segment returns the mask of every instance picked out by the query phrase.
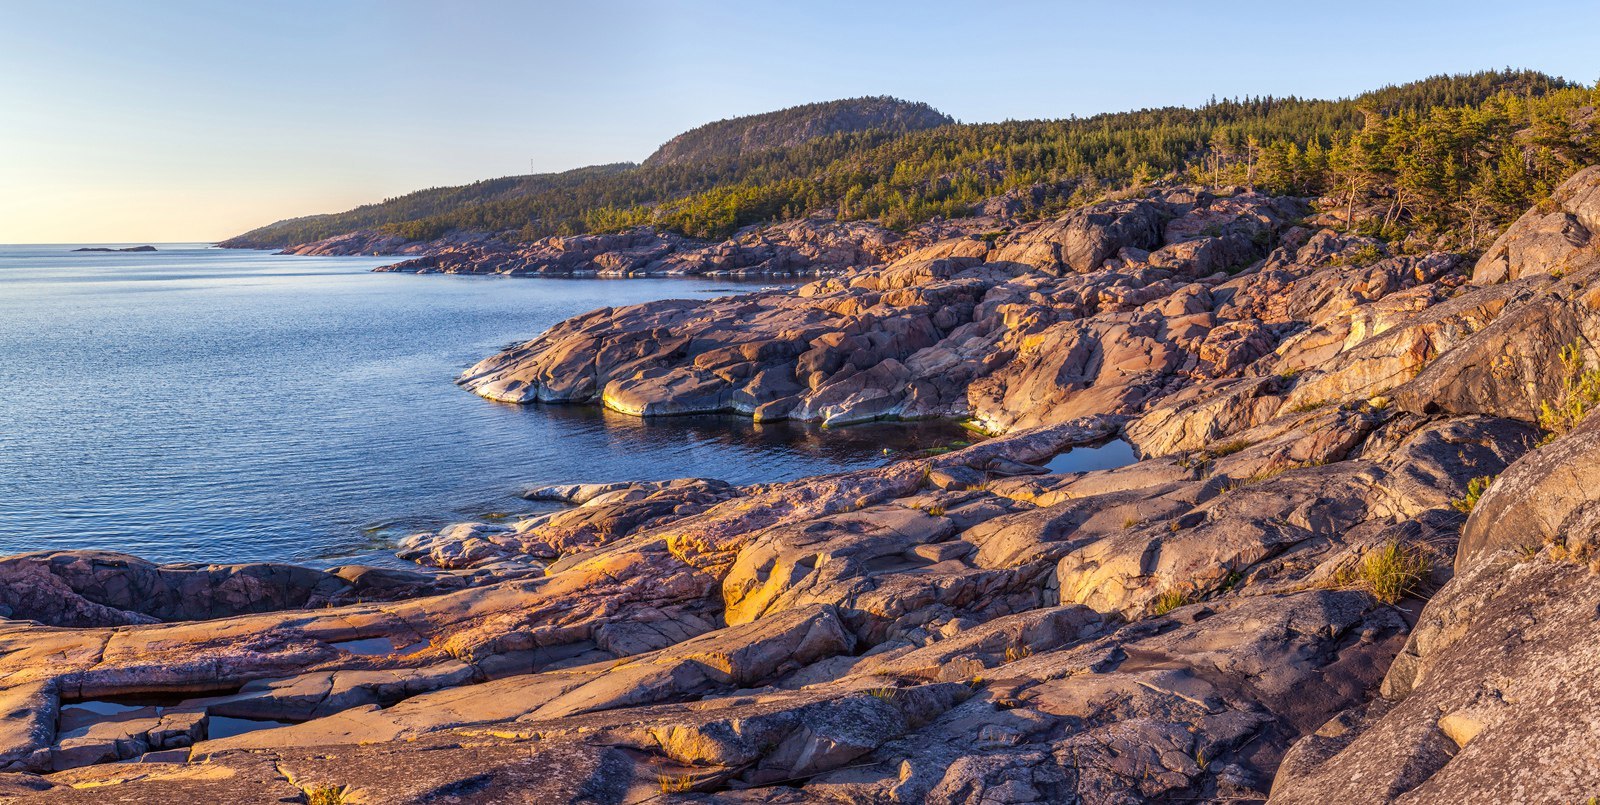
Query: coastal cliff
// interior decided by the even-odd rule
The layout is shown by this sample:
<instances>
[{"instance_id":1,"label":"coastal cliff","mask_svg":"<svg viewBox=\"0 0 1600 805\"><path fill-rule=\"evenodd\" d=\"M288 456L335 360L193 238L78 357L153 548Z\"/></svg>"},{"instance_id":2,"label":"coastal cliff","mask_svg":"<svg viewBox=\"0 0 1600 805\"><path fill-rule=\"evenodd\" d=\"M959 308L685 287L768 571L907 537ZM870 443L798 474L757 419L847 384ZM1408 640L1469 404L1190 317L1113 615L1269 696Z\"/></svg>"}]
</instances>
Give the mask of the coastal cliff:
<instances>
[{"instance_id":1,"label":"coastal cliff","mask_svg":"<svg viewBox=\"0 0 1600 805\"><path fill-rule=\"evenodd\" d=\"M1592 686L1600 651L1594 510L1600 365L1600 166L1581 170L1504 232L1479 259L1342 233L1301 197L1170 186L1068 210L990 237L989 221L949 220L823 281L701 303L662 302L586 314L479 364L463 382L495 399L601 403L642 415L719 410L838 423L885 416L969 416L996 436L871 469L786 483L736 486L709 479L577 484L528 492L565 508L506 523L465 523L409 538L399 553L414 569L156 566L113 554L34 554L0 560L0 799L90 803L108 792L133 800L417 802L447 796L466 801L721 802L1582 801L1600 787ZM1044 466L1065 451L1114 438L1131 441L1140 460L1114 469L1059 474ZM224 735L230 718L273 728Z\"/></svg>"}]
</instances>

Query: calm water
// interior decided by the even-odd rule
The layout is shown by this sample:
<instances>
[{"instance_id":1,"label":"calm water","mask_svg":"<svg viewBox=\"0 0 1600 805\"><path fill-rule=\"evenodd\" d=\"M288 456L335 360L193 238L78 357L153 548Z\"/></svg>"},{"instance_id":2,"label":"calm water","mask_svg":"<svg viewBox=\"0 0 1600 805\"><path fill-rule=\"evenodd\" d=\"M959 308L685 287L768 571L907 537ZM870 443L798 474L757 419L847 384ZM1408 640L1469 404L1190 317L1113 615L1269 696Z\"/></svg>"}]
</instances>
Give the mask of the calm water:
<instances>
[{"instance_id":1,"label":"calm water","mask_svg":"<svg viewBox=\"0 0 1600 805\"><path fill-rule=\"evenodd\" d=\"M168 245L155 254L72 253L68 246L0 246L0 554L59 548L113 548L161 561L333 560L380 551L389 538L453 521L535 508L514 493L536 483L710 476L737 482L776 480L879 464L891 452L934 447L962 437L949 426L867 426L824 431L797 426L755 426L740 417L702 417L644 421L587 408L506 406L481 400L450 383L462 369L506 343L530 337L564 318L601 306L672 297L707 297L736 290L723 281L513 279L372 274L385 258L308 258Z\"/></svg>"}]
</instances>

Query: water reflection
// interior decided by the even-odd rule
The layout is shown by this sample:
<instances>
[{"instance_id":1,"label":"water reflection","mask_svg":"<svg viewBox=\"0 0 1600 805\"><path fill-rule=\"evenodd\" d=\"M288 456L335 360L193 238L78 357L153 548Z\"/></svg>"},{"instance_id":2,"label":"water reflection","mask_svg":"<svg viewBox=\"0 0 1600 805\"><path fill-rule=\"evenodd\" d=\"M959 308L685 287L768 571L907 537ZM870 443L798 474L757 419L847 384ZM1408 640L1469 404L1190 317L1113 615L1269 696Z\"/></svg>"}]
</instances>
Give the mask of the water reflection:
<instances>
[{"instance_id":1,"label":"water reflection","mask_svg":"<svg viewBox=\"0 0 1600 805\"><path fill-rule=\"evenodd\" d=\"M1111 469L1134 463L1138 460L1131 444L1121 439L1114 439L1098 445L1076 447L1057 455L1044 466L1054 473L1064 473Z\"/></svg>"},{"instance_id":2,"label":"water reflection","mask_svg":"<svg viewBox=\"0 0 1600 805\"><path fill-rule=\"evenodd\" d=\"M620 448L647 446L653 449L678 450L690 456L695 464L722 468L722 479L743 482L793 479L811 463L795 461L800 456L854 464L876 454L886 461L970 441L975 437L952 422L939 420L902 422L885 421L826 428L814 424L788 421L755 424L750 418L733 414L695 415L643 419L592 406L556 405L505 406L522 414L542 417L599 437ZM744 466L737 459L747 456L760 462L759 466Z\"/></svg>"}]
</instances>

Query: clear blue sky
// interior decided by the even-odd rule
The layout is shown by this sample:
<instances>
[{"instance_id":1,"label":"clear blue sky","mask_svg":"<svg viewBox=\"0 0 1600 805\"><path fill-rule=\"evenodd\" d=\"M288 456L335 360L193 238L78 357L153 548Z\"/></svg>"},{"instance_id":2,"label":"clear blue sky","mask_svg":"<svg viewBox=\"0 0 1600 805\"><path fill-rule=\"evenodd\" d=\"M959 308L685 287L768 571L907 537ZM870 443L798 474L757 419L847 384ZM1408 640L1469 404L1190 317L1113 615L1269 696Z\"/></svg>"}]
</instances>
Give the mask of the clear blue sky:
<instances>
[{"instance_id":1,"label":"clear blue sky","mask_svg":"<svg viewBox=\"0 0 1600 805\"><path fill-rule=\"evenodd\" d=\"M247 2L0 0L0 243L213 240L283 217L338 210L424 187L539 170L643 158L670 135L707 121L814 101L875 93L926 101L964 121L1057 117L1253 94L1335 97L1433 74L1513 66L1542 70L1588 83L1600 76L1600 2L1247 2L1199 4L1188 2L727 2L411 2L403 0Z\"/></svg>"}]
</instances>

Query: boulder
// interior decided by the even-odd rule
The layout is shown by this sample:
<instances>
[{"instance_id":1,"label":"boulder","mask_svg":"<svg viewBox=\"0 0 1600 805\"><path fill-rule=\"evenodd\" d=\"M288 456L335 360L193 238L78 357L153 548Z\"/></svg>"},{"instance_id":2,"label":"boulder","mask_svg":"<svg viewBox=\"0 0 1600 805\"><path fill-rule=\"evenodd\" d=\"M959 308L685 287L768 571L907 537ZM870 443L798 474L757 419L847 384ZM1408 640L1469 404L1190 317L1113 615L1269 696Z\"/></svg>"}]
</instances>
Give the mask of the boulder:
<instances>
[{"instance_id":1,"label":"boulder","mask_svg":"<svg viewBox=\"0 0 1600 805\"><path fill-rule=\"evenodd\" d=\"M1592 749L1600 737L1593 718L1594 704L1584 680L1593 678L1600 652L1593 626L1600 579L1588 567L1542 554L1526 560L1512 552L1498 552L1462 571L1429 602L1405 648L1388 672L1381 698L1336 716L1303 739L1285 758L1271 793L1273 803L1320 803L1332 800L1386 802L1584 801L1600 782L1600 763Z\"/></svg>"},{"instance_id":2,"label":"boulder","mask_svg":"<svg viewBox=\"0 0 1600 805\"><path fill-rule=\"evenodd\" d=\"M1569 271L1596 260L1593 240L1600 231L1600 166L1591 166L1580 171L1555 190L1548 204L1530 209L1500 236L1481 257L1473 270L1472 281L1477 284L1491 284L1519 279L1523 277Z\"/></svg>"},{"instance_id":3,"label":"boulder","mask_svg":"<svg viewBox=\"0 0 1600 805\"><path fill-rule=\"evenodd\" d=\"M331 573L284 564L202 565L161 566L126 555L95 551L57 551L16 555L0 559L0 603L13 617L62 626L89 626L149 623L164 620L193 620L303 607L331 601L355 589L350 583Z\"/></svg>"}]
</instances>

